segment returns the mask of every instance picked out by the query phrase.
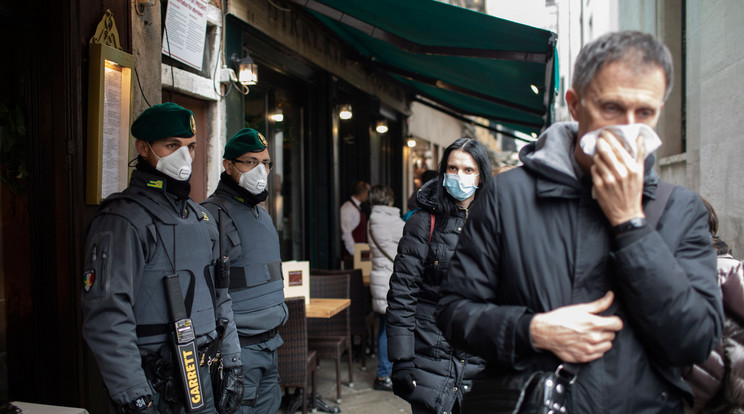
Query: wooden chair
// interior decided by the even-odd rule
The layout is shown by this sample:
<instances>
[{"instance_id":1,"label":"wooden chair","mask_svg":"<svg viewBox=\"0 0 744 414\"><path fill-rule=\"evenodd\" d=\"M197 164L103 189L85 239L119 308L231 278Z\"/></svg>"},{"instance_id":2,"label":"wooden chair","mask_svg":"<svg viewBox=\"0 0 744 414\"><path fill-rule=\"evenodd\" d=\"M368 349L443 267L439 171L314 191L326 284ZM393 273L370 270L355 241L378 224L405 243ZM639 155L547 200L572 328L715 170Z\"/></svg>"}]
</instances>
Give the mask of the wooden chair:
<instances>
[{"instance_id":1,"label":"wooden chair","mask_svg":"<svg viewBox=\"0 0 744 414\"><path fill-rule=\"evenodd\" d=\"M344 352L348 352L348 364L349 386L353 387L353 370L349 316L349 308L328 319L314 318L308 318L308 348L317 352L318 359L335 359L336 365L337 403L341 403L341 391L340 370L341 358ZM349 298L350 277L348 273L336 275L310 275L310 295L314 298Z\"/></svg>"},{"instance_id":2,"label":"wooden chair","mask_svg":"<svg viewBox=\"0 0 744 414\"><path fill-rule=\"evenodd\" d=\"M373 352L376 344L374 328L370 326L370 320L373 324L376 320L376 315L372 312L370 288L364 285L362 273L362 269L344 269L340 270L330 269L310 269L310 275L327 275L350 274L350 294L351 304L349 309L350 331L353 340L356 335L360 338L360 347L359 352L362 369L361 370L366 372L366 354L365 350L368 345ZM370 329L372 329L373 333L370 337Z\"/></svg>"},{"instance_id":3,"label":"wooden chair","mask_svg":"<svg viewBox=\"0 0 744 414\"><path fill-rule=\"evenodd\" d=\"M308 397L311 401L311 405L314 409L314 396L316 392L316 380L315 369L317 365L317 352L308 350L307 323L304 297L291 297L284 300L288 307L289 317L287 323L279 328L279 332L284 342L278 349L278 362L281 385L285 388L285 395L289 395L288 390L291 386L302 391L296 392L302 400L302 413L307 414L307 405ZM307 393L308 378L311 378L311 393ZM286 412L290 414L294 412L294 408Z\"/></svg>"}]
</instances>

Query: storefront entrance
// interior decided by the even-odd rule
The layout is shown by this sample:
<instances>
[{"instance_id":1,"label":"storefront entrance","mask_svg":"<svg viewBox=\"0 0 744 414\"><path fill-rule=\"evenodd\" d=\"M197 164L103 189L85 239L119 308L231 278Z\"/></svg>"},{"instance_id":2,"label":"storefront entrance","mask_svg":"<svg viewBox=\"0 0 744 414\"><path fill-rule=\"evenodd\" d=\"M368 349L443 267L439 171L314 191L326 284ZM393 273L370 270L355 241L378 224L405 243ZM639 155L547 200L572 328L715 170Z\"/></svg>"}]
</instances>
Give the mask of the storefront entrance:
<instances>
[{"instance_id":1,"label":"storefront entrance","mask_svg":"<svg viewBox=\"0 0 744 414\"><path fill-rule=\"evenodd\" d=\"M305 115L306 99L301 92L303 88L301 83L267 70L261 72L261 87L251 89L250 93L244 97L244 126L256 129L266 137L274 166L271 171L269 182L269 196L264 206L272 217L279 236L282 261L305 259L303 224L304 219L303 170L304 119Z\"/></svg>"}]
</instances>

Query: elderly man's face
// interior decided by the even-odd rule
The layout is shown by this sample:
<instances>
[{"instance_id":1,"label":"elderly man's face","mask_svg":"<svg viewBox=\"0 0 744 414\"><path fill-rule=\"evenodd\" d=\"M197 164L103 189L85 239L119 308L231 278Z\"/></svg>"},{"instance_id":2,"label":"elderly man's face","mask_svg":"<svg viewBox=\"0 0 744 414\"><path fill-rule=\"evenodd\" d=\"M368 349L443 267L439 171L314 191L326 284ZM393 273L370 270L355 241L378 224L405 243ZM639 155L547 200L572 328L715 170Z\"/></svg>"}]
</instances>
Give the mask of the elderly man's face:
<instances>
[{"instance_id":1,"label":"elderly man's face","mask_svg":"<svg viewBox=\"0 0 744 414\"><path fill-rule=\"evenodd\" d=\"M649 66L640 71L623 61L616 61L604 66L589 84L581 97L577 91L571 89L565 94L571 115L579 123L578 138L582 137L586 133L606 126L639 123L643 123L655 128L664 103L665 86L665 77L662 68L658 66Z\"/></svg>"}]
</instances>

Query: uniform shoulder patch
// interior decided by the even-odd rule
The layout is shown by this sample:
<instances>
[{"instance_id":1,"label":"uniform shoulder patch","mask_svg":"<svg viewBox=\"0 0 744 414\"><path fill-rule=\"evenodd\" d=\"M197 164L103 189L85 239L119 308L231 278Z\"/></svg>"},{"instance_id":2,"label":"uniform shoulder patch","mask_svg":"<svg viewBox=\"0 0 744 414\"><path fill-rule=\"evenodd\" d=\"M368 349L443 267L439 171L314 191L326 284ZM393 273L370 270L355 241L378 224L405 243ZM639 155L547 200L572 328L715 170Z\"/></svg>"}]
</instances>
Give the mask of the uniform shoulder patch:
<instances>
[{"instance_id":1,"label":"uniform shoulder patch","mask_svg":"<svg viewBox=\"0 0 744 414\"><path fill-rule=\"evenodd\" d=\"M86 292L90 291L94 283L96 278L95 271L94 269L92 269L84 271L83 283L83 287Z\"/></svg>"}]
</instances>

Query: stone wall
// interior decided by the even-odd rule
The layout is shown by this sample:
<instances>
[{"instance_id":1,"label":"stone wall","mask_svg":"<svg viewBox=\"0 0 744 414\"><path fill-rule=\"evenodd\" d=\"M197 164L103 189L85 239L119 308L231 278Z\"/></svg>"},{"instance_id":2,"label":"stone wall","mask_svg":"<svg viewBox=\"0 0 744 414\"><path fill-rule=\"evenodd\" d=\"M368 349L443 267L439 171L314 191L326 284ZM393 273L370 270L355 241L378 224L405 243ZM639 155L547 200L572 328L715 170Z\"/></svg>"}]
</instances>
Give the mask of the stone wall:
<instances>
[{"instance_id":1,"label":"stone wall","mask_svg":"<svg viewBox=\"0 0 744 414\"><path fill-rule=\"evenodd\" d=\"M744 35L744 8L739 0L701 1L688 0L687 5L687 68L686 81L687 131L688 141L699 140L699 177L696 181L690 180L690 187L708 199L717 211L720 223L719 234L734 249L734 257L744 259L744 187L741 183L744 170L744 117L741 112L744 102L744 49L741 45Z\"/></svg>"}]
</instances>

